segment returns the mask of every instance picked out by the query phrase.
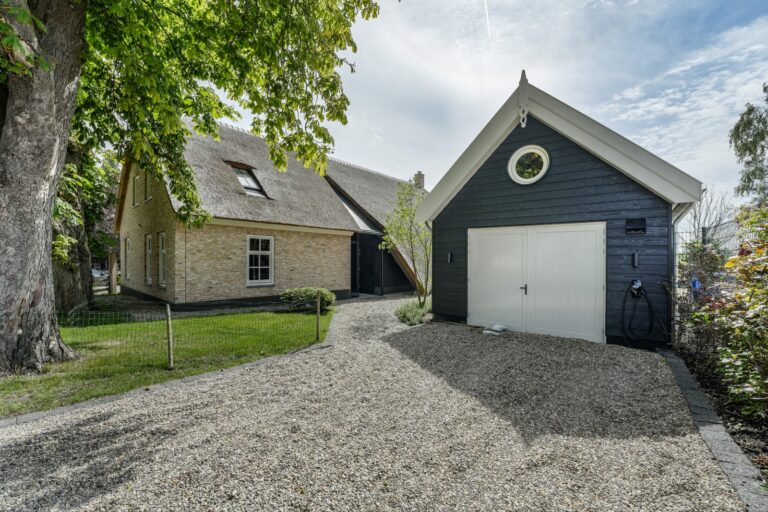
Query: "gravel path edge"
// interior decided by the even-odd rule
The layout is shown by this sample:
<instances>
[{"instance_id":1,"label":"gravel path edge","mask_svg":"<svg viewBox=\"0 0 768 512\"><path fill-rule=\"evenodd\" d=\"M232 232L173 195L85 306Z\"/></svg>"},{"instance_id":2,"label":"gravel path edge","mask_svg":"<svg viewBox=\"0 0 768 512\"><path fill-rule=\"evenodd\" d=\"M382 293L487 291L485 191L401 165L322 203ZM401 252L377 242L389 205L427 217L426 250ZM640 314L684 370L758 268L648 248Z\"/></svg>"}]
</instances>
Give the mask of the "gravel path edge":
<instances>
[{"instance_id":1,"label":"gravel path edge","mask_svg":"<svg viewBox=\"0 0 768 512\"><path fill-rule=\"evenodd\" d=\"M669 350L660 349L656 351L665 358L688 405L699 433L729 481L750 512L768 512L768 493L762 485L759 472L728 433L706 394L700 387L682 359Z\"/></svg>"}]
</instances>

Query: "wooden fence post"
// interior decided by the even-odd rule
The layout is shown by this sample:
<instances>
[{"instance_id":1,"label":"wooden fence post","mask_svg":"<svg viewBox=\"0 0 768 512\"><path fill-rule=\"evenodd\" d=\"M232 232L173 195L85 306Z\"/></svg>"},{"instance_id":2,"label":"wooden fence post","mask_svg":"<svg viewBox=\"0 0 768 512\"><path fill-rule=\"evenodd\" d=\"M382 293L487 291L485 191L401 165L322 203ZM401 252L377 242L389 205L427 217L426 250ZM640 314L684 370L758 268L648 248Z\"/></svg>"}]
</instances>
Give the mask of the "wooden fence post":
<instances>
[{"instance_id":1,"label":"wooden fence post","mask_svg":"<svg viewBox=\"0 0 768 512\"><path fill-rule=\"evenodd\" d=\"M166 303L166 315L167 337L168 363L168 370L174 370L173 347L173 335L171 313L170 305Z\"/></svg>"},{"instance_id":2,"label":"wooden fence post","mask_svg":"<svg viewBox=\"0 0 768 512\"><path fill-rule=\"evenodd\" d=\"M320 326L321 304L321 290L318 289L317 293L316 314L316 342L320 342Z\"/></svg>"}]
</instances>

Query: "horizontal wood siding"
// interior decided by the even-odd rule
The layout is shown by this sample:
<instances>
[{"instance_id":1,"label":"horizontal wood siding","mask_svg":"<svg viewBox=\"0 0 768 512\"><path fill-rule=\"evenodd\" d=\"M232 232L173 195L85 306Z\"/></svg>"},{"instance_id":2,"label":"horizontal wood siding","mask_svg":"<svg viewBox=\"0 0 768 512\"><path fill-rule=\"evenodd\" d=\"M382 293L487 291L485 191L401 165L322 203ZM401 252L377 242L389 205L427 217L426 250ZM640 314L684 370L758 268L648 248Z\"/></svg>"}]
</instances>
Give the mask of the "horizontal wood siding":
<instances>
[{"instance_id":1,"label":"horizontal wood siding","mask_svg":"<svg viewBox=\"0 0 768 512\"><path fill-rule=\"evenodd\" d=\"M622 337L620 321L624 294L632 279L641 278L657 313L669 331L669 300L664 285L670 281L670 233L671 205L628 177L529 115L526 128L516 128L445 208L434 221L434 264L433 310L438 315L467 318L467 230L471 228L604 221L607 225L606 335L610 337ZM549 171L539 182L526 186L515 184L507 174L507 162L516 149L529 144L538 144L548 151L551 162ZM646 218L646 235L625 235L626 218ZM644 302L638 309L639 315L635 330L644 332L646 316ZM664 333L657 322L651 340L665 341ZM632 253L639 252L640 268L632 268ZM563 266L568 264L568 254L563 254Z\"/></svg>"}]
</instances>

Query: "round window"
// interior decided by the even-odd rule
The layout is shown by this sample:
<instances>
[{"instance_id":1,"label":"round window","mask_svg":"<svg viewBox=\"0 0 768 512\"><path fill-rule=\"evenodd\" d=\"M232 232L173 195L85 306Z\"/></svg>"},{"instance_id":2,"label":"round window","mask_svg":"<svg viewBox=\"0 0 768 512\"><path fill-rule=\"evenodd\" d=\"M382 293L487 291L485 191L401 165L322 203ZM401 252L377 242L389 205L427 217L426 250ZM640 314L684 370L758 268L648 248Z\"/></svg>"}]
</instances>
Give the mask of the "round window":
<instances>
[{"instance_id":1,"label":"round window","mask_svg":"<svg viewBox=\"0 0 768 512\"><path fill-rule=\"evenodd\" d=\"M535 145L528 145L517 150L510 159L508 165L508 175L516 182L523 185L528 185L534 183L542 178L546 173L549 167L549 158L548 154L542 147Z\"/></svg>"}]
</instances>

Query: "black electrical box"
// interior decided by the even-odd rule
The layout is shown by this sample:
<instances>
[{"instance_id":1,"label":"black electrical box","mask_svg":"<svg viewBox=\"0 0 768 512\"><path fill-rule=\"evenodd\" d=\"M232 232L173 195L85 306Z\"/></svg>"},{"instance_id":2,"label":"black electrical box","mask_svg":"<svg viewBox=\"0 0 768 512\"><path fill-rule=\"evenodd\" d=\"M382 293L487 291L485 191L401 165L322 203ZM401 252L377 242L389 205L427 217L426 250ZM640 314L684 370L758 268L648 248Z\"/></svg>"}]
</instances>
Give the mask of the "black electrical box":
<instances>
[{"instance_id":1,"label":"black electrical box","mask_svg":"<svg viewBox=\"0 0 768 512\"><path fill-rule=\"evenodd\" d=\"M635 218L633 219L626 219L625 230L627 235L646 235L646 218Z\"/></svg>"}]
</instances>

